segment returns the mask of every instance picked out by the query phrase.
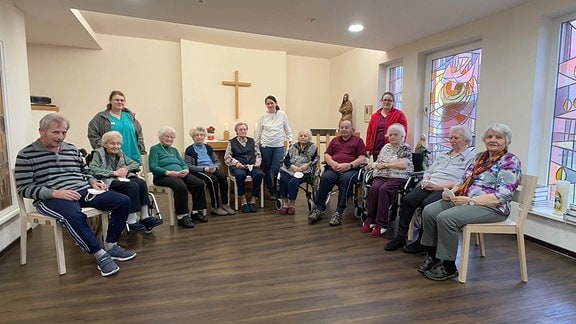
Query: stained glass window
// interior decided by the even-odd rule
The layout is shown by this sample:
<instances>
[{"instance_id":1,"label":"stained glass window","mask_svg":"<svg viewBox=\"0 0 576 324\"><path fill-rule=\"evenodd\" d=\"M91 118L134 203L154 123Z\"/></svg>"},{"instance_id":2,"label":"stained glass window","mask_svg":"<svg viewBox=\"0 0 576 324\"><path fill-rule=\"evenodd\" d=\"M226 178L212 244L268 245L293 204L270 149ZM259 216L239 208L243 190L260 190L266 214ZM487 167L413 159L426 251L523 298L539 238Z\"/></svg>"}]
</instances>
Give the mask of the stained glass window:
<instances>
[{"instance_id":1,"label":"stained glass window","mask_svg":"<svg viewBox=\"0 0 576 324\"><path fill-rule=\"evenodd\" d=\"M388 86L388 91L393 93L395 99L394 106L399 109L403 108L402 107L402 91L403 69L403 65L392 67L389 69Z\"/></svg>"},{"instance_id":2,"label":"stained glass window","mask_svg":"<svg viewBox=\"0 0 576 324\"><path fill-rule=\"evenodd\" d=\"M561 24L558 63L556 91L554 109L553 130L551 142L551 150L548 181L548 185L555 185L557 180L565 180L570 182L573 186L576 181L576 65L576 20L571 20Z\"/></svg>"},{"instance_id":3,"label":"stained glass window","mask_svg":"<svg viewBox=\"0 0 576 324\"><path fill-rule=\"evenodd\" d=\"M474 132L475 128L480 79L481 48L443 57L432 60L430 92L430 108L428 118L428 146L432 161L439 152L447 151L451 149L448 139L450 127L457 125L467 125Z\"/></svg>"}]
</instances>

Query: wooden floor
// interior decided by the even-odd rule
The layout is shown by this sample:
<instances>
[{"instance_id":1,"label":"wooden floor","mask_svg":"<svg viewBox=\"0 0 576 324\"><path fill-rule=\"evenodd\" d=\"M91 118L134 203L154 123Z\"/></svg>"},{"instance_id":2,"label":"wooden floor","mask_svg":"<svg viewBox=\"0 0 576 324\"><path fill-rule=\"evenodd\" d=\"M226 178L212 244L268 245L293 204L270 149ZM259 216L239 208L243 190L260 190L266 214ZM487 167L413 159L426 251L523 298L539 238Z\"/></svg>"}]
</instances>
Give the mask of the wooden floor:
<instances>
[{"instance_id":1,"label":"wooden floor","mask_svg":"<svg viewBox=\"0 0 576 324\"><path fill-rule=\"evenodd\" d=\"M69 238L65 239L68 273L58 276L51 228L39 226L29 234L28 264L20 267L18 244L0 256L0 323L61 323L68 322L125 323L411 323L417 322L448 323L502 323L515 322L538 323L573 323L576 316L576 299L575 260L553 252L531 242L527 242L529 283L521 283L514 237L487 235L487 258L480 258L478 248L472 248L467 285L454 281L432 282L415 270L425 256L383 251L383 244L390 239L373 239L360 232L360 224L352 215L353 209L347 210L343 226L331 229L326 220L311 226L307 224L304 199L300 197L296 216L279 216L268 200L266 209L257 213L211 218L209 222L192 229L170 228L168 221L149 235L124 235L121 244L139 252L135 260L119 263L121 272L105 279L99 275L94 258L77 248ZM166 197L160 197L161 207Z\"/></svg>"}]
</instances>

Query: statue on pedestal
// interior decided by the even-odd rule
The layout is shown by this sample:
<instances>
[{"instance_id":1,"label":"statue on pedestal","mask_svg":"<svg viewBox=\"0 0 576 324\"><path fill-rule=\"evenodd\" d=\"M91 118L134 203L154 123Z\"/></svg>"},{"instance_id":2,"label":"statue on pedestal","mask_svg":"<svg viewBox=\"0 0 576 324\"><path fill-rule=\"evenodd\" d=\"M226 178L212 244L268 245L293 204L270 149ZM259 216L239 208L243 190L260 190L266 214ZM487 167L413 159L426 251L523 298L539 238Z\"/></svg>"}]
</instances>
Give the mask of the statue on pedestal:
<instances>
[{"instance_id":1,"label":"statue on pedestal","mask_svg":"<svg viewBox=\"0 0 576 324\"><path fill-rule=\"evenodd\" d=\"M349 100L349 96L346 92L343 97L343 98L339 111L342 115L339 123L343 121L344 120L348 120L352 122L353 110L353 106L351 102Z\"/></svg>"}]
</instances>

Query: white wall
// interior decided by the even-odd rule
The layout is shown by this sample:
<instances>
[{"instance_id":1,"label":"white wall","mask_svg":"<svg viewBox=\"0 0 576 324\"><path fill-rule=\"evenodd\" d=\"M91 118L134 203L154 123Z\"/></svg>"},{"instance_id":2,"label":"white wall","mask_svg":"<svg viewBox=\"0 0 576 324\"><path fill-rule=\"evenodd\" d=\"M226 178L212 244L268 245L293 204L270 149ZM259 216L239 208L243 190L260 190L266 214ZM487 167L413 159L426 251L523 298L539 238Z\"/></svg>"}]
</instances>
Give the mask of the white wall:
<instances>
[{"instance_id":1,"label":"white wall","mask_svg":"<svg viewBox=\"0 0 576 324\"><path fill-rule=\"evenodd\" d=\"M30 130L30 112L28 84L28 70L26 54L24 19L20 11L13 6L10 0L0 0L0 45L2 49L2 59L0 69L3 73L2 86L6 119L10 160L12 168L17 152L31 141ZM0 214L0 251L20 236L20 224L16 207L16 200L14 199L14 207L3 210Z\"/></svg>"}]
</instances>

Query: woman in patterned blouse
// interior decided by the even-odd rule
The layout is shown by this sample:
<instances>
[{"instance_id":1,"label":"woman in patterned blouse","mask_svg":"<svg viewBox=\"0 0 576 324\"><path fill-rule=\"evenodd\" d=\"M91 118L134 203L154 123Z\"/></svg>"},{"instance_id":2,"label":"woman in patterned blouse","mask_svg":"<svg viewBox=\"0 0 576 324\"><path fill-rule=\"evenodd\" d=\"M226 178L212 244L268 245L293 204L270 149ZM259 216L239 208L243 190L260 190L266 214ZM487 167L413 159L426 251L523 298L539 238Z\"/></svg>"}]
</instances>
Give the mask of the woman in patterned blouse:
<instances>
[{"instance_id":1,"label":"woman in patterned blouse","mask_svg":"<svg viewBox=\"0 0 576 324\"><path fill-rule=\"evenodd\" d=\"M486 147L486 151L477 154L473 163L468 167L460 181L457 182L450 192L446 191L442 194L442 199L425 207L423 212L424 230L422 245L427 246L428 255L424 263L419 266L418 271L424 273L427 278L434 280L444 280L457 277L458 273L455 263L458 247L458 233L466 224L487 223L504 221L510 213L510 202L520 182L521 172L521 162L516 156L508 151L508 147L511 142L512 132L507 125L497 123L488 127L483 133L481 137Z\"/></svg>"},{"instance_id":2,"label":"woman in patterned blouse","mask_svg":"<svg viewBox=\"0 0 576 324\"><path fill-rule=\"evenodd\" d=\"M405 134L404 125L397 123L389 126L387 132L387 137L389 141L381 150L376 161L367 167L373 170L373 181L367 199L367 218L362 227L362 233L371 233L370 236L376 238L381 236L385 233L388 226L389 207L393 202L397 194L398 189L404 185L409 177L409 175L414 169L412 161L411 147L404 143Z\"/></svg>"}]
</instances>

